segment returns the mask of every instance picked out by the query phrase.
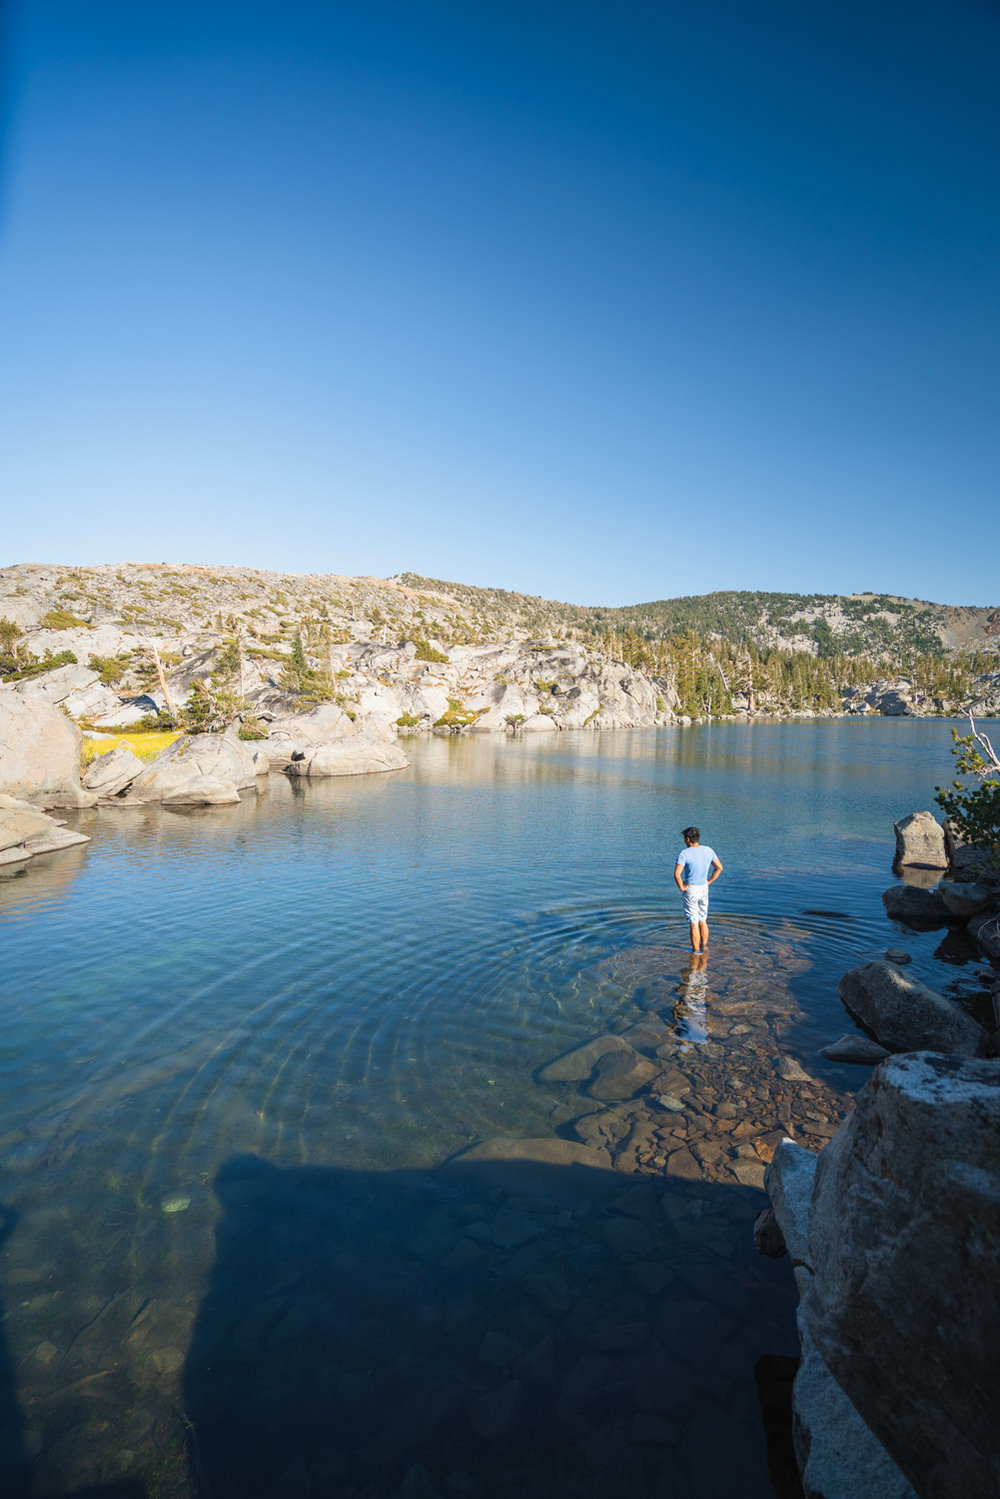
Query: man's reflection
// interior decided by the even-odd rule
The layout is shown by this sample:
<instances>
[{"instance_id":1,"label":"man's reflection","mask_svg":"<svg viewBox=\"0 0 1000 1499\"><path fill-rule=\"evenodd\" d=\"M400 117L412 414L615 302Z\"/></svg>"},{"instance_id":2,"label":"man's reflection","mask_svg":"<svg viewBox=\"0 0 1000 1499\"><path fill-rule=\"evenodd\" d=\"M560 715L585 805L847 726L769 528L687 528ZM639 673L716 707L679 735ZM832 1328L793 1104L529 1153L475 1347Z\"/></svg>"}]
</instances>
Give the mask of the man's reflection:
<instances>
[{"instance_id":1,"label":"man's reflection","mask_svg":"<svg viewBox=\"0 0 1000 1499\"><path fill-rule=\"evenodd\" d=\"M708 1002L710 995L707 972L708 954L704 952L693 953L682 971L678 988L679 997L672 1011L674 1024L681 1038L691 1043L703 1043L709 1039Z\"/></svg>"}]
</instances>

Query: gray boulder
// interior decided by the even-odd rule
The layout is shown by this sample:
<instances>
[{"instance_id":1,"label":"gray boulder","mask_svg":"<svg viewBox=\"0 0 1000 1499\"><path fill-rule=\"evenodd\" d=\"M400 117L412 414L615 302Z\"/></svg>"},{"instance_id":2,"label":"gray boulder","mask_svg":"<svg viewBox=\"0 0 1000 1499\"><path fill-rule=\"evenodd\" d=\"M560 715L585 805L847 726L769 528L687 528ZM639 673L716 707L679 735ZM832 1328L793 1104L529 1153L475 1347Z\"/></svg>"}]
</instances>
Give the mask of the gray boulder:
<instances>
[{"instance_id":1,"label":"gray boulder","mask_svg":"<svg viewBox=\"0 0 1000 1499\"><path fill-rule=\"evenodd\" d=\"M997 1460L1000 1453L1000 1362L996 1354L996 1330L1000 1323L1000 1282L996 1274L996 1246L1000 1238L1000 1071L995 1062L924 1054L889 1059L860 1091L854 1110L819 1157L808 1230L811 1285L800 1310L805 1327L842 1389L924 1499L959 1499L997 1493Z\"/></svg>"},{"instance_id":2,"label":"gray boulder","mask_svg":"<svg viewBox=\"0 0 1000 1499\"><path fill-rule=\"evenodd\" d=\"M961 875L974 875L988 857L988 851L968 843L953 819L947 818L943 826L949 863L954 873Z\"/></svg>"},{"instance_id":3,"label":"gray boulder","mask_svg":"<svg viewBox=\"0 0 1000 1499\"><path fill-rule=\"evenodd\" d=\"M916 1491L866 1424L832 1374L800 1317L801 1360L793 1390L793 1440L801 1477L804 1499L917 1499Z\"/></svg>"},{"instance_id":4,"label":"gray boulder","mask_svg":"<svg viewBox=\"0 0 1000 1499\"><path fill-rule=\"evenodd\" d=\"M291 776L322 777L353 775L386 772L406 768L409 762L398 745L375 739L363 734L353 734L350 738L311 746L284 767L285 773Z\"/></svg>"},{"instance_id":5,"label":"gray boulder","mask_svg":"<svg viewBox=\"0 0 1000 1499\"><path fill-rule=\"evenodd\" d=\"M258 745L267 754L270 767L281 769L296 755L301 755L317 745L354 736L356 724L337 704L323 704L305 713L274 718L267 726L267 738Z\"/></svg>"},{"instance_id":6,"label":"gray boulder","mask_svg":"<svg viewBox=\"0 0 1000 1499\"><path fill-rule=\"evenodd\" d=\"M182 737L175 741L132 782L127 797L118 800L115 805L131 805L155 801L184 805L237 803L239 789L256 784L256 770L253 754L244 743L228 735L205 734Z\"/></svg>"},{"instance_id":7,"label":"gray boulder","mask_svg":"<svg viewBox=\"0 0 1000 1499\"><path fill-rule=\"evenodd\" d=\"M874 961L850 971L840 979L839 991L846 1006L892 1052L934 1050L957 1056L973 1057L984 1054L987 1042L985 1031L958 1007L908 974L885 961Z\"/></svg>"},{"instance_id":8,"label":"gray boulder","mask_svg":"<svg viewBox=\"0 0 1000 1499\"><path fill-rule=\"evenodd\" d=\"M0 791L39 806L72 807L91 806L96 798L81 787L79 777L82 732L60 710L47 703L26 698L7 687L0 690Z\"/></svg>"},{"instance_id":9,"label":"gray boulder","mask_svg":"<svg viewBox=\"0 0 1000 1499\"><path fill-rule=\"evenodd\" d=\"M139 759L127 745L122 744L94 759L83 776L83 786L103 797L115 796L147 769L146 762Z\"/></svg>"},{"instance_id":10,"label":"gray boulder","mask_svg":"<svg viewBox=\"0 0 1000 1499\"><path fill-rule=\"evenodd\" d=\"M947 926L954 918L938 888L926 889L910 884L901 884L891 887L882 893L882 899L887 914L891 919L901 921L915 927L930 928Z\"/></svg>"},{"instance_id":11,"label":"gray boulder","mask_svg":"<svg viewBox=\"0 0 1000 1499\"><path fill-rule=\"evenodd\" d=\"M986 912L971 919L967 925L967 930L973 939L990 958L1000 961L1000 913Z\"/></svg>"},{"instance_id":12,"label":"gray boulder","mask_svg":"<svg viewBox=\"0 0 1000 1499\"><path fill-rule=\"evenodd\" d=\"M939 893L944 904L950 913L962 919L967 919L977 915L993 905L996 894L976 882L957 882L943 881L938 888Z\"/></svg>"},{"instance_id":13,"label":"gray boulder","mask_svg":"<svg viewBox=\"0 0 1000 1499\"><path fill-rule=\"evenodd\" d=\"M820 1055L828 1060L843 1063L868 1066L877 1065L891 1054L886 1048L859 1033L845 1035L820 1049Z\"/></svg>"},{"instance_id":14,"label":"gray boulder","mask_svg":"<svg viewBox=\"0 0 1000 1499\"><path fill-rule=\"evenodd\" d=\"M0 805L0 851L22 844L29 839L48 831L53 825L53 820L29 804L16 802L14 798L5 798L4 801L14 803L9 807Z\"/></svg>"},{"instance_id":15,"label":"gray boulder","mask_svg":"<svg viewBox=\"0 0 1000 1499\"><path fill-rule=\"evenodd\" d=\"M894 825L896 837L896 861L900 864L944 869L949 865L943 828L930 811L922 811L910 815Z\"/></svg>"}]
</instances>

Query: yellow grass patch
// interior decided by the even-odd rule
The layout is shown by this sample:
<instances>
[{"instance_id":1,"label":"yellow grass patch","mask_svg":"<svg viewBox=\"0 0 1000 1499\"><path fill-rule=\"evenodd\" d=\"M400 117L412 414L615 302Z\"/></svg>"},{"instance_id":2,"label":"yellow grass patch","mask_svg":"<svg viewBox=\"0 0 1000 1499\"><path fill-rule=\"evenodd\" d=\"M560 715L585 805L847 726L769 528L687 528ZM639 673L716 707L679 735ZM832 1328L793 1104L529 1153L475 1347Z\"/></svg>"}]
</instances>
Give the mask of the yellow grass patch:
<instances>
[{"instance_id":1,"label":"yellow grass patch","mask_svg":"<svg viewBox=\"0 0 1000 1499\"><path fill-rule=\"evenodd\" d=\"M159 731L114 735L100 739L84 738L80 762L85 766L101 755L123 744L127 746L140 760L149 761L154 759L180 736L180 731Z\"/></svg>"}]
</instances>

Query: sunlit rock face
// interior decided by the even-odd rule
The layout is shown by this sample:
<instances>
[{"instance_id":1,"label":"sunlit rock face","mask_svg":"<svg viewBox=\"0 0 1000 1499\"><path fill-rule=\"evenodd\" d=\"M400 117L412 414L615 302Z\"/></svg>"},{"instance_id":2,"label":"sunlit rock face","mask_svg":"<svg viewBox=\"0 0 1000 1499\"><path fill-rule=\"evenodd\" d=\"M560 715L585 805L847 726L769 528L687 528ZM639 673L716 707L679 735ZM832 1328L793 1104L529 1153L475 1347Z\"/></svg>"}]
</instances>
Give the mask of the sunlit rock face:
<instances>
[{"instance_id":1,"label":"sunlit rock face","mask_svg":"<svg viewBox=\"0 0 1000 1499\"><path fill-rule=\"evenodd\" d=\"M76 807L92 805L94 798L80 787L79 770L82 733L60 710L43 701L26 698L12 689L5 688L0 691L0 791L40 806Z\"/></svg>"}]
</instances>

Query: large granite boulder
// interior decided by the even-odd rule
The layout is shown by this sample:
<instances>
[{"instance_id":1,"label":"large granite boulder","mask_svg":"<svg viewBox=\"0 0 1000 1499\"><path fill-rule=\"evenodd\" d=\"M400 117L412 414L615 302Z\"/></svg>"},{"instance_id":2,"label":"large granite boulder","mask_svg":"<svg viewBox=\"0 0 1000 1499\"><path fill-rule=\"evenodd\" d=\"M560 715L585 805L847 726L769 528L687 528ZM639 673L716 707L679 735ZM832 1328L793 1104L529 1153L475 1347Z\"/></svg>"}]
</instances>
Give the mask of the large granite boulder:
<instances>
[{"instance_id":1,"label":"large granite boulder","mask_svg":"<svg viewBox=\"0 0 1000 1499\"><path fill-rule=\"evenodd\" d=\"M914 865L933 868L947 868L949 862L945 842L944 829L929 810L911 814L894 824L896 839L896 862L901 865Z\"/></svg>"},{"instance_id":2,"label":"large granite boulder","mask_svg":"<svg viewBox=\"0 0 1000 1499\"><path fill-rule=\"evenodd\" d=\"M361 733L355 733L348 738L308 747L283 767L287 775L299 777L328 777L386 772L406 768L409 762L399 746Z\"/></svg>"},{"instance_id":3,"label":"large granite boulder","mask_svg":"<svg viewBox=\"0 0 1000 1499\"><path fill-rule=\"evenodd\" d=\"M1000 1240L1000 1066L995 1062L921 1053L887 1060L859 1093L855 1109L819 1156L808 1227L808 1261L813 1275L800 1312L806 1328L845 1393L924 1499L959 1499L997 1494L1000 1453L1000 1361L995 1350L1000 1311L997 1245Z\"/></svg>"},{"instance_id":4,"label":"large granite boulder","mask_svg":"<svg viewBox=\"0 0 1000 1499\"><path fill-rule=\"evenodd\" d=\"M266 725L266 739L260 744L268 756L270 765L281 769L292 760L293 755L300 754L319 744L350 737L355 733L355 722L336 704L326 703L304 713L275 718Z\"/></svg>"},{"instance_id":5,"label":"large granite boulder","mask_svg":"<svg viewBox=\"0 0 1000 1499\"><path fill-rule=\"evenodd\" d=\"M63 712L47 703L25 697L10 688L1 688L0 693L0 791L39 806L76 807L93 805L95 798L81 787L79 775L82 732Z\"/></svg>"},{"instance_id":6,"label":"large granite boulder","mask_svg":"<svg viewBox=\"0 0 1000 1499\"><path fill-rule=\"evenodd\" d=\"M82 778L84 787L102 797L116 796L147 769L147 764L136 756L127 744L121 744L92 760Z\"/></svg>"},{"instance_id":7,"label":"large granite boulder","mask_svg":"<svg viewBox=\"0 0 1000 1499\"><path fill-rule=\"evenodd\" d=\"M127 796L114 803L123 806L156 801L180 805L209 805L238 803L239 789L255 785L257 772L253 754L247 744L229 735L204 734L193 736L183 736L176 740L131 783Z\"/></svg>"},{"instance_id":8,"label":"large granite boulder","mask_svg":"<svg viewBox=\"0 0 1000 1499\"><path fill-rule=\"evenodd\" d=\"M880 959L847 972L839 982L839 991L846 1006L892 1052L932 1050L968 1057L986 1054L987 1037L983 1028L954 1004L894 965Z\"/></svg>"}]
</instances>

